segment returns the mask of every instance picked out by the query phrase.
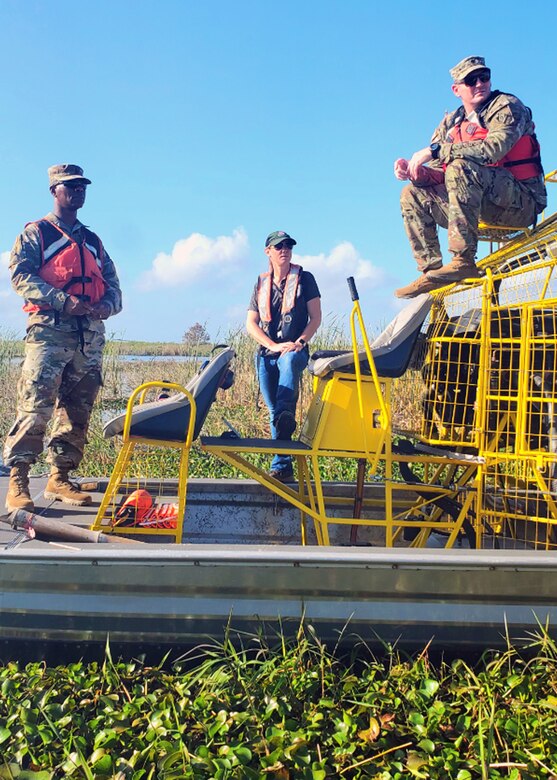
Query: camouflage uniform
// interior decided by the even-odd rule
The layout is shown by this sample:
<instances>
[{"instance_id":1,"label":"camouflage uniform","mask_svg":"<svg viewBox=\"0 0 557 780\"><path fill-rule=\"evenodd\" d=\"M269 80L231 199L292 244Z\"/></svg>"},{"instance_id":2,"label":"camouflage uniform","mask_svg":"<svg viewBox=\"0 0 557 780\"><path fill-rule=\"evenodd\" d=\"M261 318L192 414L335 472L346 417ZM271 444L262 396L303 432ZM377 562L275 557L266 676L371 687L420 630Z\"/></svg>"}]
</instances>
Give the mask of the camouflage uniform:
<instances>
[{"instance_id":1,"label":"camouflage uniform","mask_svg":"<svg viewBox=\"0 0 557 780\"><path fill-rule=\"evenodd\" d=\"M441 267L442 261L437 226L448 228L448 248L453 255L473 263L477 250L479 220L494 224L521 227L534 224L536 217L546 206L547 199L543 175L519 181L507 168L492 166L510 150L522 135L534 133L531 111L515 96L494 91L476 113L479 123L490 131L485 139L464 143L452 143L447 137L462 109L446 116L434 132L431 142L440 144L438 161L422 167L419 180L404 187L401 194L401 209L405 227L419 271L424 271ZM446 167L443 175L442 164Z\"/></svg>"},{"instance_id":2,"label":"camouflage uniform","mask_svg":"<svg viewBox=\"0 0 557 780\"><path fill-rule=\"evenodd\" d=\"M12 284L17 293L34 304L49 304L53 309L29 314L22 372L18 385L17 418L6 439L4 447L4 461L9 466L34 463L43 450L43 441L47 425L52 417L52 424L47 461L60 470L73 470L82 459L91 410L101 384L102 354L105 341L103 321L86 317L67 316L62 310L68 294L53 287L38 275L42 260L41 242L38 226L29 224L15 242L10 261ZM104 249L103 274L106 290L101 302L109 307L111 316L123 308L116 268ZM71 228L51 213L46 217L79 243L83 240L83 224L78 221Z\"/></svg>"}]
</instances>

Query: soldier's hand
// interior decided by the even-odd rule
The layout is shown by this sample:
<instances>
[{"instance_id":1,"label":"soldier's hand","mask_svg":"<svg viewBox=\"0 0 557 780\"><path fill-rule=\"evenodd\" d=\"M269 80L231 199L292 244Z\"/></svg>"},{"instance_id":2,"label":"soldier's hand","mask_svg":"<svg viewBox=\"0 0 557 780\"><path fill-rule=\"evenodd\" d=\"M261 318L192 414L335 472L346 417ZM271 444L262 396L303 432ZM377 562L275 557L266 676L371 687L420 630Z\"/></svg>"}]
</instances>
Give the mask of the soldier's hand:
<instances>
[{"instance_id":1,"label":"soldier's hand","mask_svg":"<svg viewBox=\"0 0 557 780\"><path fill-rule=\"evenodd\" d=\"M432 153L430 148L427 147L414 153L408 164L408 170L409 178L413 180L419 178L419 170L422 165L432 160Z\"/></svg>"},{"instance_id":2,"label":"soldier's hand","mask_svg":"<svg viewBox=\"0 0 557 780\"><path fill-rule=\"evenodd\" d=\"M91 305L72 295L69 295L65 302L63 310L65 314L72 316L81 316L88 315L91 310Z\"/></svg>"},{"instance_id":3,"label":"soldier's hand","mask_svg":"<svg viewBox=\"0 0 557 780\"><path fill-rule=\"evenodd\" d=\"M97 303L90 307L90 311L88 316L93 319L99 319L103 320L108 318L111 314L111 310L107 303Z\"/></svg>"},{"instance_id":4,"label":"soldier's hand","mask_svg":"<svg viewBox=\"0 0 557 780\"><path fill-rule=\"evenodd\" d=\"M397 179L403 181L409 179L408 166L408 159L400 158L395 161L394 166L394 174Z\"/></svg>"}]
</instances>

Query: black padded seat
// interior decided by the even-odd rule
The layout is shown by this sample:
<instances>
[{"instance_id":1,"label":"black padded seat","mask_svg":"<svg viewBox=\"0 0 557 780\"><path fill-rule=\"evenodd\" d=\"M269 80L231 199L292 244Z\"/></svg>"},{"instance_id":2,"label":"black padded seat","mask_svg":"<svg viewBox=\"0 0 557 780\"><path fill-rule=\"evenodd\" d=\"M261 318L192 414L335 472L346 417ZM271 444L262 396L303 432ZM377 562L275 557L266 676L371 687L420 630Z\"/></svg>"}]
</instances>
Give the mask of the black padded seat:
<instances>
[{"instance_id":1,"label":"black padded seat","mask_svg":"<svg viewBox=\"0 0 557 780\"><path fill-rule=\"evenodd\" d=\"M422 326L430 310L433 300L428 293L419 296L397 314L378 337L370 345L378 376L392 378L400 377L408 367ZM309 372L318 377L324 377L334 372L354 373L355 369L353 350L347 351L319 351L313 354L308 366ZM358 354L360 361L360 368L363 373L371 374L365 350Z\"/></svg>"},{"instance_id":2,"label":"black padded seat","mask_svg":"<svg viewBox=\"0 0 557 780\"><path fill-rule=\"evenodd\" d=\"M168 441L184 441L190 417L190 401L184 393L177 393L166 399L138 405L134 407L130 429L130 436ZM196 417L193 439L197 438L218 390L226 379L230 364L235 355L231 348L226 347L201 368L185 387L192 395L196 403ZM106 423L103 430L105 438L123 433L126 413L121 413Z\"/></svg>"}]
</instances>

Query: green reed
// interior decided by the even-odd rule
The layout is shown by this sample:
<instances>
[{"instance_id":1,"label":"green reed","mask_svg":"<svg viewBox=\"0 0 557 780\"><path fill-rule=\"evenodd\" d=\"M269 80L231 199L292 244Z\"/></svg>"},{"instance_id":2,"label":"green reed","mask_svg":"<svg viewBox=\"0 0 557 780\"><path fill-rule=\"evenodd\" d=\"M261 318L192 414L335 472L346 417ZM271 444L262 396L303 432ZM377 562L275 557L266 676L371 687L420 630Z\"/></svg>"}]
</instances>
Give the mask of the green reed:
<instances>
[{"instance_id":1,"label":"green reed","mask_svg":"<svg viewBox=\"0 0 557 780\"><path fill-rule=\"evenodd\" d=\"M107 419L125 410L128 397L134 388L145 382L166 380L185 385L198 370L200 359L204 357L205 345L200 345L200 351L186 359L174 360L172 350L183 345L149 345L148 355L139 342L122 342L116 339L108 339L104 355L103 384L93 411L85 454L79 473L85 476L105 476L110 474L120 446L120 439L104 439L101 431ZM268 413L258 389L255 367L255 344L241 328L219 340L233 347L236 354L234 362L235 384L229 391L220 391L208 415L203 431L207 435L219 435L227 429L226 420L243 436L270 438ZM0 436L4 438L14 419L21 344L8 335L0 336ZM406 376L394 383L393 402L395 426L411 431L419 427L421 380L418 372L407 372ZM205 452L195 443L191 453L190 477L242 477L240 473ZM162 453L151 450L145 457L146 477L157 478L176 477L179 454L169 451ZM323 328L312 344L312 349L349 349L350 343L340 321L334 320ZM346 481L355 479L356 461L330 458L324 465L323 477L328 480ZM297 413L299 430L312 397L312 382L309 373L304 372ZM130 343L136 345L130 354L139 358L125 360L123 352ZM259 456L253 460L264 468L268 465L269 457ZM42 459L34 471L42 471L45 467Z\"/></svg>"}]
</instances>

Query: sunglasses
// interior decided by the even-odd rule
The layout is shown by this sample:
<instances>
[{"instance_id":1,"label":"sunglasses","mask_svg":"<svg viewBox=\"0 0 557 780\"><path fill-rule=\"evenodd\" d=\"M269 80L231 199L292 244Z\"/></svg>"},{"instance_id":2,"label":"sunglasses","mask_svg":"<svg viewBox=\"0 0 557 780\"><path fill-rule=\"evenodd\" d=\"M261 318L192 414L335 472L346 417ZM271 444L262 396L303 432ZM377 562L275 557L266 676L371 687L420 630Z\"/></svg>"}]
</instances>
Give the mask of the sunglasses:
<instances>
[{"instance_id":1,"label":"sunglasses","mask_svg":"<svg viewBox=\"0 0 557 780\"><path fill-rule=\"evenodd\" d=\"M283 241L279 243L274 245L275 250L280 250L284 248L288 249L292 249L293 245L291 242L287 241Z\"/></svg>"},{"instance_id":2,"label":"sunglasses","mask_svg":"<svg viewBox=\"0 0 557 780\"><path fill-rule=\"evenodd\" d=\"M474 72L467 75L460 83L464 84L468 87L474 87L478 80L482 83L487 83L491 78L491 73L489 69L478 72Z\"/></svg>"},{"instance_id":3,"label":"sunglasses","mask_svg":"<svg viewBox=\"0 0 557 780\"><path fill-rule=\"evenodd\" d=\"M73 181L69 180L71 181L63 182L63 186L64 186L69 189L73 190L80 189L86 189L87 185L85 182L81 181Z\"/></svg>"}]
</instances>

